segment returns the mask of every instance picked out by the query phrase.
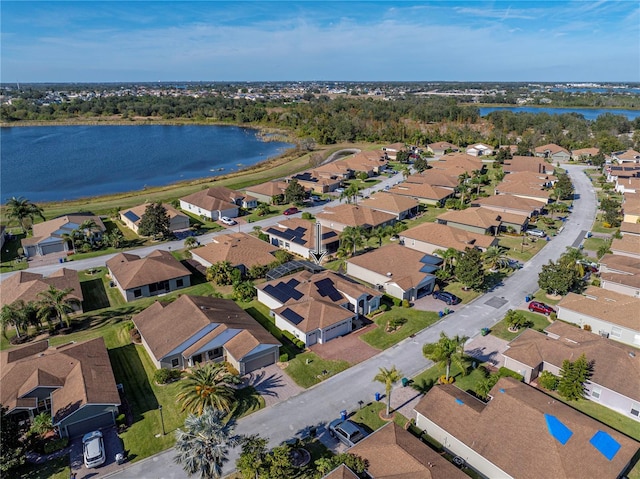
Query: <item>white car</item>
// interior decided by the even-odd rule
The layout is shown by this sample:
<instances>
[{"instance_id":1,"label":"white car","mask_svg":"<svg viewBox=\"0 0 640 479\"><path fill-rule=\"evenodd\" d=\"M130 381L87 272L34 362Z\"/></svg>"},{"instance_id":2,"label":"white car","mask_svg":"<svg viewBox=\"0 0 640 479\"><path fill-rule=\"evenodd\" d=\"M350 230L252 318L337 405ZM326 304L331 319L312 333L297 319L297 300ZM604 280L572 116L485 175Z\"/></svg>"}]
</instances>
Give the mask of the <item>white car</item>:
<instances>
[{"instance_id":1,"label":"white car","mask_svg":"<svg viewBox=\"0 0 640 479\"><path fill-rule=\"evenodd\" d=\"M99 431L94 431L84 435L82 440L83 446L83 455L84 463L87 468L95 468L105 463L106 457L102 433Z\"/></svg>"},{"instance_id":2,"label":"white car","mask_svg":"<svg viewBox=\"0 0 640 479\"><path fill-rule=\"evenodd\" d=\"M527 230L526 234L539 237L546 237L546 233L542 230L537 229L533 229L531 230Z\"/></svg>"},{"instance_id":3,"label":"white car","mask_svg":"<svg viewBox=\"0 0 640 479\"><path fill-rule=\"evenodd\" d=\"M220 221L226 225L235 225L236 223L236 221L228 217L224 216L222 216L221 218L220 216Z\"/></svg>"}]
</instances>

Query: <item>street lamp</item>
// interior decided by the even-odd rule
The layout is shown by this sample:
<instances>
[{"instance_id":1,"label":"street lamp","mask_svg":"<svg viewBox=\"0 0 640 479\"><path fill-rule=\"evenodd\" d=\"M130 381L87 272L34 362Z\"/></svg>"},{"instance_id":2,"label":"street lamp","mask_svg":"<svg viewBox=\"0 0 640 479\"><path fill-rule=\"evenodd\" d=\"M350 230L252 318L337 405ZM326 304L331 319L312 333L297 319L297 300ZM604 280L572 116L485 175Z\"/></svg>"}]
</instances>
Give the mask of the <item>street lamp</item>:
<instances>
[{"instance_id":1,"label":"street lamp","mask_svg":"<svg viewBox=\"0 0 640 479\"><path fill-rule=\"evenodd\" d=\"M166 435L164 422L163 417L163 409L162 405L159 405L158 407L160 414L161 421L162 427L162 434L165 435Z\"/></svg>"}]
</instances>

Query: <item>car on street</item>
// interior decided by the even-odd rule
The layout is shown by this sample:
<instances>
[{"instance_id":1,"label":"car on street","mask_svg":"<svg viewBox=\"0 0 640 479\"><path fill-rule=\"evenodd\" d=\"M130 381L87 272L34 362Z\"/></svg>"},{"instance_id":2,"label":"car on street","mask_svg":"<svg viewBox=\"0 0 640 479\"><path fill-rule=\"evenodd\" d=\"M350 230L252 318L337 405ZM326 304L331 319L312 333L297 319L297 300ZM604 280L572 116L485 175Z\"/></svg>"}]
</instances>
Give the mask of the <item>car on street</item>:
<instances>
[{"instance_id":1,"label":"car on street","mask_svg":"<svg viewBox=\"0 0 640 479\"><path fill-rule=\"evenodd\" d=\"M338 418L332 421L329 425L329 433L331 436L336 438L349 447L351 447L367 436L367 433L355 423L347 419Z\"/></svg>"},{"instance_id":2,"label":"car on street","mask_svg":"<svg viewBox=\"0 0 640 479\"><path fill-rule=\"evenodd\" d=\"M87 468L95 468L103 464L106 459L103 437L102 433L99 431L94 431L84 435L82 440L83 446L83 455L84 463Z\"/></svg>"},{"instance_id":3,"label":"car on street","mask_svg":"<svg viewBox=\"0 0 640 479\"><path fill-rule=\"evenodd\" d=\"M444 291L435 291L432 296L436 299L443 301L448 305L456 305L460 303L461 299L455 295L451 293Z\"/></svg>"},{"instance_id":4,"label":"car on street","mask_svg":"<svg viewBox=\"0 0 640 479\"><path fill-rule=\"evenodd\" d=\"M282 213L287 216L295 214L301 211L299 209L295 207L292 207L287 209Z\"/></svg>"},{"instance_id":5,"label":"car on street","mask_svg":"<svg viewBox=\"0 0 640 479\"><path fill-rule=\"evenodd\" d=\"M543 230L537 229L532 229L527 231L526 233L529 235L538 237L542 237L542 238L547 236L545 232Z\"/></svg>"},{"instance_id":6,"label":"car on street","mask_svg":"<svg viewBox=\"0 0 640 479\"><path fill-rule=\"evenodd\" d=\"M313 195L309 198L314 202L320 202L324 200L320 197L316 195Z\"/></svg>"},{"instance_id":7,"label":"car on street","mask_svg":"<svg viewBox=\"0 0 640 479\"><path fill-rule=\"evenodd\" d=\"M235 225L236 223L236 221L228 217L224 216L222 216L221 218L220 216L220 221L226 225Z\"/></svg>"},{"instance_id":8,"label":"car on street","mask_svg":"<svg viewBox=\"0 0 640 479\"><path fill-rule=\"evenodd\" d=\"M555 310L551 307L543 303L536 301L531 301L528 306L529 311L540 313L541 313L548 316L552 313L555 313Z\"/></svg>"},{"instance_id":9,"label":"car on street","mask_svg":"<svg viewBox=\"0 0 640 479\"><path fill-rule=\"evenodd\" d=\"M508 263L509 268L514 269L521 269L523 266L523 264L516 260L510 259L509 258Z\"/></svg>"},{"instance_id":10,"label":"car on street","mask_svg":"<svg viewBox=\"0 0 640 479\"><path fill-rule=\"evenodd\" d=\"M336 193L339 193L340 194L344 192L345 190L346 189L339 187L341 188L337 188L333 191Z\"/></svg>"}]
</instances>

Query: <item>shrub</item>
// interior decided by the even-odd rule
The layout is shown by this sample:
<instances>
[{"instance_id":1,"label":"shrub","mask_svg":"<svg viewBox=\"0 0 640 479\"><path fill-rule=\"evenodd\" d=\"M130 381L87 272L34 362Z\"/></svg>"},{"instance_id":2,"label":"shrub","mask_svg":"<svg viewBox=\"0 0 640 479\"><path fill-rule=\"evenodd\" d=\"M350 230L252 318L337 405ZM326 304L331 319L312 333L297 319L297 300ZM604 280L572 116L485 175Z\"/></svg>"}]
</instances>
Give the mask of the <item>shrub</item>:
<instances>
[{"instance_id":1,"label":"shrub","mask_svg":"<svg viewBox=\"0 0 640 479\"><path fill-rule=\"evenodd\" d=\"M174 369L169 369L164 368L157 370L154 374L154 379L156 383L161 384L166 384L174 381L180 378L182 373L180 370Z\"/></svg>"},{"instance_id":2,"label":"shrub","mask_svg":"<svg viewBox=\"0 0 640 479\"><path fill-rule=\"evenodd\" d=\"M410 303L409 300L405 299L403 299L402 302L402 307L404 308L408 308L410 307Z\"/></svg>"},{"instance_id":3,"label":"shrub","mask_svg":"<svg viewBox=\"0 0 640 479\"><path fill-rule=\"evenodd\" d=\"M303 212L301 216L302 219L310 220L314 219L314 217L311 213L307 212Z\"/></svg>"},{"instance_id":4,"label":"shrub","mask_svg":"<svg viewBox=\"0 0 640 479\"><path fill-rule=\"evenodd\" d=\"M557 313L555 312L551 312L549 316L550 320L554 321L557 320Z\"/></svg>"},{"instance_id":5,"label":"shrub","mask_svg":"<svg viewBox=\"0 0 640 479\"><path fill-rule=\"evenodd\" d=\"M287 362L289 358L288 354L286 353L284 353L280 355L279 360L281 362Z\"/></svg>"},{"instance_id":6,"label":"shrub","mask_svg":"<svg viewBox=\"0 0 640 479\"><path fill-rule=\"evenodd\" d=\"M591 283L593 286L600 287L601 283L601 280L598 278L594 278Z\"/></svg>"},{"instance_id":7,"label":"shrub","mask_svg":"<svg viewBox=\"0 0 640 479\"><path fill-rule=\"evenodd\" d=\"M306 347L306 345L302 340L296 339L295 342L296 345L299 349L304 350Z\"/></svg>"},{"instance_id":8,"label":"shrub","mask_svg":"<svg viewBox=\"0 0 640 479\"><path fill-rule=\"evenodd\" d=\"M57 451L64 449L68 444L68 438L60 438L58 439L54 439L47 442L44 446L44 454L50 454Z\"/></svg>"},{"instance_id":9,"label":"shrub","mask_svg":"<svg viewBox=\"0 0 640 479\"><path fill-rule=\"evenodd\" d=\"M134 343L141 343L141 336L138 330L134 328L135 329L131 329L129 332L131 339Z\"/></svg>"},{"instance_id":10,"label":"shrub","mask_svg":"<svg viewBox=\"0 0 640 479\"><path fill-rule=\"evenodd\" d=\"M120 425L124 425L126 420L126 418L125 414L119 414L116 418L116 424Z\"/></svg>"},{"instance_id":11,"label":"shrub","mask_svg":"<svg viewBox=\"0 0 640 479\"><path fill-rule=\"evenodd\" d=\"M403 325L407 322L407 319L405 318L395 318L391 320L390 319L389 326L394 329L395 329Z\"/></svg>"},{"instance_id":12,"label":"shrub","mask_svg":"<svg viewBox=\"0 0 640 479\"><path fill-rule=\"evenodd\" d=\"M454 382L454 377L452 376L451 375L447 381L446 375L441 375L439 379L440 384L450 384Z\"/></svg>"},{"instance_id":13,"label":"shrub","mask_svg":"<svg viewBox=\"0 0 640 479\"><path fill-rule=\"evenodd\" d=\"M499 377L511 377L519 381L523 381L524 377L520 374L505 367L501 367L500 369L499 367L498 373Z\"/></svg>"},{"instance_id":14,"label":"shrub","mask_svg":"<svg viewBox=\"0 0 640 479\"><path fill-rule=\"evenodd\" d=\"M553 374L548 371L542 371L540 375L538 380L538 384L542 387L548 390L556 390L559 382L559 378Z\"/></svg>"},{"instance_id":15,"label":"shrub","mask_svg":"<svg viewBox=\"0 0 640 479\"><path fill-rule=\"evenodd\" d=\"M125 322L124 327L125 331L131 331L135 326L133 322L134 321L129 320Z\"/></svg>"},{"instance_id":16,"label":"shrub","mask_svg":"<svg viewBox=\"0 0 640 479\"><path fill-rule=\"evenodd\" d=\"M239 372L232 364L227 361L226 361L223 363L230 374L237 376L239 376Z\"/></svg>"},{"instance_id":17,"label":"shrub","mask_svg":"<svg viewBox=\"0 0 640 479\"><path fill-rule=\"evenodd\" d=\"M379 308L377 309L382 312L386 312L388 310L388 306L385 304L381 304Z\"/></svg>"},{"instance_id":18,"label":"shrub","mask_svg":"<svg viewBox=\"0 0 640 479\"><path fill-rule=\"evenodd\" d=\"M592 331L592 327L588 324L584 324L586 325L583 325L583 330L588 331Z\"/></svg>"}]
</instances>

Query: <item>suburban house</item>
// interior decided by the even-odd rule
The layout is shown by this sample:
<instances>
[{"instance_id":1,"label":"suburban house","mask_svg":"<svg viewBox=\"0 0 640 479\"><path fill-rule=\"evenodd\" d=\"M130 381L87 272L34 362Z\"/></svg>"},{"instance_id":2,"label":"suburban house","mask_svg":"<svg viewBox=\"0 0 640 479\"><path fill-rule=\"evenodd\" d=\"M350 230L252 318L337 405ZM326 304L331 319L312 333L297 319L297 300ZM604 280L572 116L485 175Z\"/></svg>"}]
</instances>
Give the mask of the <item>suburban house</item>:
<instances>
[{"instance_id":1,"label":"suburban house","mask_svg":"<svg viewBox=\"0 0 640 479\"><path fill-rule=\"evenodd\" d=\"M623 235L622 238L613 238L610 248L613 254L616 254L635 258L640 259L640 240L637 236L633 235Z\"/></svg>"},{"instance_id":2,"label":"suburban house","mask_svg":"<svg viewBox=\"0 0 640 479\"><path fill-rule=\"evenodd\" d=\"M132 208L120 211L119 213L121 221L129 228L138 234L139 225L149 203L146 203ZM169 218L169 231L173 232L188 229L190 226L189 221L189 217L169 204L163 203L162 205L165 209Z\"/></svg>"},{"instance_id":3,"label":"suburban house","mask_svg":"<svg viewBox=\"0 0 640 479\"><path fill-rule=\"evenodd\" d=\"M304 187L305 190L320 194L331 192L339 188L342 183L341 177L320 177L316 176L312 173L307 171L307 172L300 173L292 176L291 179L296 179L300 185Z\"/></svg>"},{"instance_id":4,"label":"suburban house","mask_svg":"<svg viewBox=\"0 0 640 479\"><path fill-rule=\"evenodd\" d=\"M339 160L333 163L340 163L353 172L356 176L361 173L365 173L370 177L380 174L387 165L388 163L388 157L385 153L379 151L363 151L352 156Z\"/></svg>"},{"instance_id":5,"label":"suburban house","mask_svg":"<svg viewBox=\"0 0 640 479\"><path fill-rule=\"evenodd\" d=\"M537 216L543 213L545 205L539 201L531 199L508 195L494 195L487 197L482 197L471 200L471 206L476 207L480 207L502 213L508 213L522 215L529 217Z\"/></svg>"},{"instance_id":6,"label":"suburban house","mask_svg":"<svg viewBox=\"0 0 640 479\"><path fill-rule=\"evenodd\" d=\"M279 358L280 343L247 313L232 300L210 297L182 295L170 303L156 302L132 318L141 337L142 343L157 368L188 368L204 362L216 362L227 361L243 375L275 363Z\"/></svg>"},{"instance_id":7,"label":"suburban house","mask_svg":"<svg viewBox=\"0 0 640 479\"><path fill-rule=\"evenodd\" d=\"M615 183L615 191L621 194L630 193L636 193L640 192L640 177L632 177L630 178L617 178Z\"/></svg>"},{"instance_id":8,"label":"suburban house","mask_svg":"<svg viewBox=\"0 0 640 479\"><path fill-rule=\"evenodd\" d=\"M547 144L535 148L534 151L535 156L551 160L552 161L561 161L559 162L568 161L571 159L571 155L568 150L558 145L554 144Z\"/></svg>"},{"instance_id":9,"label":"suburban house","mask_svg":"<svg viewBox=\"0 0 640 479\"><path fill-rule=\"evenodd\" d=\"M485 403L452 384L433 386L415 408L417 414L416 425L439 443L449 452L480 473L483 477L498 478L536 479L543 478L566 479L593 477L619 478L628 472L637 460L638 445L636 441L530 386L508 377L500 379L490 392L490 401Z\"/></svg>"},{"instance_id":10,"label":"suburban house","mask_svg":"<svg viewBox=\"0 0 640 479\"><path fill-rule=\"evenodd\" d=\"M479 234L495 235L500 231L512 228L519 233L525 231L528 226L528 216L511 213L499 212L481 207L472 207L461 210L454 210L443 213L437 217L438 223L443 224L462 229Z\"/></svg>"},{"instance_id":11,"label":"suburban house","mask_svg":"<svg viewBox=\"0 0 640 479\"><path fill-rule=\"evenodd\" d=\"M370 229L392 225L396 222L396 215L353 204L344 203L334 207L328 207L316 215L316 219L323 227L332 229L341 232L347 227L355 227L359 226L365 229Z\"/></svg>"},{"instance_id":12,"label":"suburban house","mask_svg":"<svg viewBox=\"0 0 640 479\"><path fill-rule=\"evenodd\" d=\"M623 236L627 235L639 237L640 235L640 223L636 222L635 223L631 223L623 221L620 226L620 232Z\"/></svg>"},{"instance_id":13,"label":"suburban house","mask_svg":"<svg viewBox=\"0 0 640 479\"><path fill-rule=\"evenodd\" d=\"M145 258L129 253L120 253L105 263L114 284L122 294L126 301L132 301L144 297L149 297L167 293L190 286L190 271L185 267L167 251L155 250Z\"/></svg>"},{"instance_id":14,"label":"suburban house","mask_svg":"<svg viewBox=\"0 0 640 479\"><path fill-rule=\"evenodd\" d=\"M354 172L343 160L339 160L315 167L310 170L313 176L319 178L324 178L346 180L353 178Z\"/></svg>"},{"instance_id":15,"label":"suburban house","mask_svg":"<svg viewBox=\"0 0 640 479\"><path fill-rule=\"evenodd\" d=\"M459 183L457 175L451 174L446 170L436 169L431 168L422 173L418 173L410 175L406 178L404 184L411 183L427 184L433 186L454 190L458 187Z\"/></svg>"},{"instance_id":16,"label":"suburban house","mask_svg":"<svg viewBox=\"0 0 640 479\"><path fill-rule=\"evenodd\" d=\"M605 169L606 174L608 182L616 182L620 180L631 178L640 177L640 165L633 164L633 166L627 163L619 166L617 165L608 165Z\"/></svg>"},{"instance_id":17,"label":"suburban house","mask_svg":"<svg viewBox=\"0 0 640 479\"><path fill-rule=\"evenodd\" d=\"M630 163L640 163L640 153L632 149L629 149L624 151L612 153L612 159L619 164Z\"/></svg>"},{"instance_id":18,"label":"suburban house","mask_svg":"<svg viewBox=\"0 0 640 479\"><path fill-rule=\"evenodd\" d=\"M379 248L361 255L350 258L347 262L347 274L370 284L396 298L401 299L414 300L432 292L435 285L435 273L442 262L440 258L396 244L388 244Z\"/></svg>"},{"instance_id":19,"label":"suburban house","mask_svg":"<svg viewBox=\"0 0 640 479\"><path fill-rule=\"evenodd\" d=\"M552 177L548 176L543 176L539 177L535 174L531 172L519 172L506 175L502 181L495 187L495 195L506 195L535 200L545 205L550 202L551 191L549 189L552 184ZM533 179L530 175L534 175Z\"/></svg>"},{"instance_id":20,"label":"suburban house","mask_svg":"<svg viewBox=\"0 0 640 479\"><path fill-rule=\"evenodd\" d=\"M245 193L249 196L256 198L260 202L272 205L274 197L283 197L288 184L283 181L277 180L275 181L271 181L255 185L245 188Z\"/></svg>"},{"instance_id":21,"label":"suburban house","mask_svg":"<svg viewBox=\"0 0 640 479\"><path fill-rule=\"evenodd\" d=\"M394 195L411 197L423 204L442 207L447 199L455 196L455 191L451 189L437 186L432 186L428 184L412 183L405 182L394 186L387 191Z\"/></svg>"},{"instance_id":22,"label":"suburban house","mask_svg":"<svg viewBox=\"0 0 640 479\"><path fill-rule=\"evenodd\" d=\"M465 248L474 248L484 251L491 246L498 246L498 240L496 237L477 233L439 223L433 223L427 222L404 231L399 234L400 242L406 247L429 254L433 254L437 250L445 250L449 248L453 248L464 253Z\"/></svg>"},{"instance_id":23,"label":"suburban house","mask_svg":"<svg viewBox=\"0 0 640 479\"><path fill-rule=\"evenodd\" d=\"M600 148L583 148L579 149L572 150L571 155L571 159L575 161L589 161L593 157L600 153Z\"/></svg>"},{"instance_id":24,"label":"suburban house","mask_svg":"<svg viewBox=\"0 0 640 479\"><path fill-rule=\"evenodd\" d=\"M555 167L540 157L514 156L510 159L505 160L503 167L503 171L508 174L519 172L526 171L547 175L551 175L555 172Z\"/></svg>"},{"instance_id":25,"label":"suburban house","mask_svg":"<svg viewBox=\"0 0 640 479\"><path fill-rule=\"evenodd\" d=\"M252 266L265 266L269 265L275 261L274 253L278 250L278 248L249 234L243 233L232 233L214 237L211 243L191 250L192 258L206 268L207 268L218 262L228 262L234 267L239 269L244 276Z\"/></svg>"},{"instance_id":26,"label":"suburban house","mask_svg":"<svg viewBox=\"0 0 640 479\"><path fill-rule=\"evenodd\" d=\"M368 465L366 469L367 476L373 479L469 479L467 475L426 444L399 425L391 421L360 441L349 449L349 453L357 455L367 461Z\"/></svg>"},{"instance_id":27,"label":"suburban house","mask_svg":"<svg viewBox=\"0 0 640 479\"><path fill-rule=\"evenodd\" d=\"M82 302L84 298L78 277L78 272L67 268L63 268L58 270L46 277L41 274L24 271L19 271L13 275L6 278L2 283L2 293L0 296L0 306L8 305L20 300L26 303L40 301L40 293L47 291L52 286L58 290L71 289L72 291L66 298L75 300L79 303L72 305L74 312L83 312Z\"/></svg>"},{"instance_id":28,"label":"suburban house","mask_svg":"<svg viewBox=\"0 0 640 479\"><path fill-rule=\"evenodd\" d=\"M640 350L631 351L630 347L590 333L560 321L556 321L545 329L546 334L528 328L516 338L510 342L507 350L503 352L505 367L517 372L523 376L526 383L530 383L536 379L542 371L547 371L560 377L563 360L574 360L584 354L587 360L593 364L592 375L584 385L586 398L611 409L632 419L640 421Z\"/></svg>"},{"instance_id":29,"label":"suburban house","mask_svg":"<svg viewBox=\"0 0 640 479\"><path fill-rule=\"evenodd\" d=\"M440 160L429 164L435 169L442 170L448 170L449 172L456 171L456 176L465 172L470 174L474 171L479 171L484 172L486 169L486 164L479 158L463 153L449 153L440 158Z\"/></svg>"},{"instance_id":30,"label":"suburban house","mask_svg":"<svg viewBox=\"0 0 640 479\"><path fill-rule=\"evenodd\" d=\"M487 145L480 143L469 145L466 149L467 154L475 157L486 156L490 156L494 154L493 148Z\"/></svg>"},{"instance_id":31,"label":"suburban house","mask_svg":"<svg viewBox=\"0 0 640 479\"><path fill-rule=\"evenodd\" d=\"M271 314L275 319L276 326L284 331L288 331L309 346L317 343L322 344L351 332L355 327L354 321L362 315L366 315L379 308L381 293L329 270L315 274L305 271L261 284L256 287L259 301L271 309Z\"/></svg>"},{"instance_id":32,"label":"suburban house","mask_svg":"<svg viewBox=\"0 0 640 479\"><path fill-rule=\"evenodd\" d=\"M572 323L584 328L588 325L593 333L636 347L640 346L640 323L637 318L640 310L640 298L633 297L593 286L589 286L583 294L570 293L557 304L557 315L558 319Z\"/></svg>"},{"instance_id":33,"label":"suburban house","mask_svg":"<svg viewBox=\"0 0 640 479\"><path fill-rule=\"evenodd\" d=\"M640 222L640 194L636 193L634 194L628 193L624 193L623 212L623 223L636 223Z\"/></svg>"},{"instance_id":34,"label":"suburban house","mask_svg":"<svg viewBox=\"0 0 640 479\"><path fill-rule=\"evenodd\" d=\"M399 151L407 151L411 152L412 148L407 146L404 142L398 142L386 146L381 149L387 154L388 158L392 160L395 160Z\"/></svg>"},{"instance_id":35,"label":"suburban house","mask_svg":"<svg viewBox=\"0 0 640 479\"><path fill-rule=\"evenodd\" d=\"M370 208L387 213L395 215L397 220L401 220L415 216L417 214L419 202L415 199L407 196L397 195L385 192L378 192L367 199L361 200L358 204L362 207Z\"/></svg>"},{"instance_id":36,"label":"suburban house","mask_svg":"<svg viewBox=\"0 0 640 479\"><path fill-rule=\"evenodd\" d=\"M600 286L603 289L638 298L640 298L640 258L611 254L607 254L599 260Z\"/></svg>"},{"instance_id":37,"label":"suburban house","mask_svg":"<svg viewBox=\"0 0 640 479\"><path fill-rule=\"evenodd\" d=\"M306 259L311 258L311 253L316 250L316 228L314 223L300 218L288 218L265 228L261 231L269 236L269 242L273 245L291 252L300 256ZM339 244L339 235L338 231L327 228L322 228L322 237L321 242L322 250L329 254L333 254L338 250Z\"/></svg>"},{"instance_id":38,"label":"suburban house","mask_svg":"<svg viewBox=\"0 0 640 479\"><path fill-rule=\"evenodd\" d=\"M251 209L257 207L257 199L240 192L221 186L217 186L202 190L182 198L180 198L180 208L185 211L214 220L217 220L223 216L234 218L239 216L239 208Z\"/></svg>"},{"instance_id":39,"label":"suburban house","mask_svg":"<svg viewBox=\"0 0 640 479\"><path fill-rule=\"evenodd\" d=\"M441 156L447 153L452 152L457 152L461 149L459 147L451 143L443 141L432 143L427 145L427 151L431 152L435 156Z\"/></svg>"},{"instance_id":40,"label":"suburban house","mask_svg":"<svg viewBox=\"0 0 640 479\"><path fill-rule=\"evenodd\" d=\"M76 232L82 232L90 242L100 241L106 229L100 217L95 215L81 214L71 214L60 217L32 225L33 236L20 240L26 257L42 256L53 253L61 253L71 251L75 251L71 236Z\"/></svg>"},{"instance_id":41,"label":"suburban house","mask_svg":"<svg viewBox=\"0 0 640 479\"><path fill-rule=\"evenodd\" d=\"M108 353L103 338L99 337L94 339L82 342L73 342L55 347L49 347L47 341L40 341L16 348L0 351L0 403L7 408L9 414L19 414L30 419L42 412L50 412L52 419L52 424L62 437L75 437L100 428L114 425L118 414L118 408L121 404Z\"/></svg>"}]
</instances>

